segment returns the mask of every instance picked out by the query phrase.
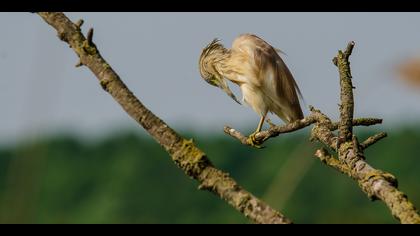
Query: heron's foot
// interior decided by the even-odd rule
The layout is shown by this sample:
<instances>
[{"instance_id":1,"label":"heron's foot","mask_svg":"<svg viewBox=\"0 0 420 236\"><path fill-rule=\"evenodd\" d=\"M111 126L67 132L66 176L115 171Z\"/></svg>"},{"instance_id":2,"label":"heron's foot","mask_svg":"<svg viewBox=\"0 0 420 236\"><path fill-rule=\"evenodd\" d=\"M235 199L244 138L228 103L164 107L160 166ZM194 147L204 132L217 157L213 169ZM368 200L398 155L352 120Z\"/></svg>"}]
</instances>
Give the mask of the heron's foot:
<instances>
[{"instance_id":1,"label":"heron's foot","mask_svg":"<svg viewBox=\"0 0 420 236\"><path fill-rule=\"evenodd\" d=\"M249 135L248 138L247 142L250 146L260 149L264 148L264 146L261 146L262 142L258 141L255 136L256 136L257 133L260 133L256 131L255 132Z\"/></svg>"}]
</instances>

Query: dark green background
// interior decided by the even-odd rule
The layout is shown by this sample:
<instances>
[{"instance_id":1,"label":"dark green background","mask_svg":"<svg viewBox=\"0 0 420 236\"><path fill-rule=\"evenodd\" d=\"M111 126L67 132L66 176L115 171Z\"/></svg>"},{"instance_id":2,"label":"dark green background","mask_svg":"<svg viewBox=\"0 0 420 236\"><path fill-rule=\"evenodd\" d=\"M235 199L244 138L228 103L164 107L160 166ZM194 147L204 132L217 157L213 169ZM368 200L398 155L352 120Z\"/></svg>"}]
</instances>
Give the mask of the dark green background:
<instances>
[{"instance_id":1,"label":"dark green background","mask_svg":"<svg viewBox=\"0 0 420 236\"><path fill-rule=\"evenodd\" d=\"M16 146L0 147L0 223L250 223L247 219L216 196L209 192L197 190L197 183L184 175L182 171L175 166L165 151L148 136L143 136L133 131L119 133L105 139L89 142L70 136L63 135L46 137L31 141L22 142ZM222 134L213 136L206 136L183 132L182 135L188 138L193 137L197 145L205 151L216 166L228 172L246 189L267 202L297 223L397 223L383 203L379 201L371 202L353 180L324 165L312 156L319 144L308 142L309 127L296 133L283 135L266 143L267 149L257 150L241 145L235 140ZM418 155L420 148L420 129L411 126L386 130L389 136L366 151L367 160L375 167L389 172L398 177L400 189L406 193L415 205L420 206L420 160ZM379 131L380 125L375 128L356 128L355 131L361 140Z\"/></svg>"}]
</instances>

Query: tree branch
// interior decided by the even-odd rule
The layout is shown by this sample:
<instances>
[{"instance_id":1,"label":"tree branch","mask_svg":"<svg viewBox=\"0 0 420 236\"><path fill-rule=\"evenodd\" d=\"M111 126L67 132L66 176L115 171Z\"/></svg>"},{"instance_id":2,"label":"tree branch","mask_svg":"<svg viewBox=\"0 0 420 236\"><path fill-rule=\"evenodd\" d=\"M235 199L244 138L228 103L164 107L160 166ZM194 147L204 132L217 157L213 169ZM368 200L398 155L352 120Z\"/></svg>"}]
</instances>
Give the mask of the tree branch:
<instances>
[{"instance_id":1,"label":"tree branch","mask_svg":"<svg viewBox=\"0 0 420 236\"><path fill-rule=\"evenodd\" d=\"M93 30L89 30L87 39L81 32L80 28L82 20L75 24L68 19L63 13L49 13L43 12L38 14L50 25L57 30L59 38L69 44L71 47L80 58L80 65L84 65L88 67L98 79L103 89L107 91L135 121L141 125L171 156L173 161L190 177L195 179L200 183L199 188L208 190L214 193L223 199L240 212L253 221L257 223L292 223L286 217L239 186L227 173L215 168L207 157L205 153L195 146L192 140L186 140L180 136L163 121L155 115L142 104L126 86L112 68L102 57L92 41L93 34Z\"/></svg>"},{"instance_id":2,"label":"tree branch","mask_svg":"<svg viewBox=\"0 0 420 236\"><path fill-rule=\"evenodd\" d=\"M382 123L382 119L374 118L357 118L352 120L352 126L369 126L373 125L380 124ZM333 122L331 125L331 131L337 130L340 122Z\"/></svg>"},{"instance_id":3,"label":"tree branch","mask_svg":"<svg viewBox=\"0 0 420 236\"><path fill-rule=\"evenodd\" d=\"M341 162L330 154L326 149L322 148L320 149L319 149L315 152L315 156L319 158L321 162L322 162L331 167L341 172L342 173L347 175L351 177L351 171L345 164Z\"/></svg>"},{"instance_id":4,"label":"tree branch","mask_svg":"<svg viewBox=\"0 0 420 236\"><path fill-rule=\"evenodd\" d=\"M303 128L315 122L315 121L314 117L310 116L309 116L301 120L298 120L294 122L280 126L271 126L268 130L259 132L255 135L255 139L257 143L261 143L261 144L267 140L272 137L275 137L282 133L287 133L295 131ZM249 141L248 137L245 136L238 131L228 126L225 126L224 131L227 134L233 137L238 139L241 143L246 145L253 146Z\"/></svg>"},{"instance_id":5,"label":"tree branch","mask_svg":"<svg viewBox=\"0 0 420 236\"><path fill-rule=\"evenodd\" d=\"M365 161L363 150L386 136L386 133L380 133L369 138L361 144L353 134L349 121L353 116L353 109L354 103L353 99L350 68L350 64L348 60L355 42L350 42L345 53L339 52L337 57L332 61L338 66L340 73L341 99L339 131L339 137L336 137L323 126L330 126L328 119L318 120L312 132L313 137L338 152L338 160L331 162L331 156L319 150L316 154L324 163L348 175L352 178L357 181L362 190L373 200L379 199L383 201L391 211L392 215L402 223L420 223L420 217L414 205L410 202L405 194L397 189L397 181L395 177L389 173L374 168Z\"/></svg>"},{"instance_id":6,"label":"tree branch","mask_svg":"<svg viewBox=\"0 0 420 236\"><path fill-rule=\"evenodd\" d=\"M348 44L344 54L340 49L337 56L333 60L334 64L338 67L339 72L341 93L340 94L341 103L340 108L339 138L339 141L349 141L352 136L352 123L354 107L353 90L352 80L351 79L352 77L350 69L350 65L349 58L355 45L353 41Z\"/></svg>"},{"instance_id":7,"label":"tree branch","mask_svg":"<svg viewBox=\"0 0 420 236\"><path fill-rule=\"evenodd\" d=\"M352 79L349 58L354 47L354 42L350 42L346 48L345 52L339 51L337 56L333 59L333 63L338 67L340 78L340 86L341 90L340 95L341 102L340 109L340 122L333 122L324 114L320 110L310 107L311 114L304 119L280 126L272 126L266 131L261 131L255 135L257 141L260 145L265 141L282 133L292 132L313 124L310 140L313 141L317 140L329 148L337 153L338 159L330 154L323 148L316 151L315 156L327 165L349 176L353 179L357 181L362 190L373 200L380 199L387 205L394 217L398 219L401 223L420 223L420 217L416 209L404 193L398 190L396 178L392 175L383 171L374 168L365 161L364 150L386 136L386 133L382 132L371 137L360 144L354 135L352 129L353 126L367 126L382 123L382 119L370 118L365 118L353 119L354 104ZM225 127L224 132L241 141L242 144L253 146L252 144L248 143L247 138L238 131L229 127ZM338 137L332 132L338 129Z\"/></svg>"},{"instance_id":8,"label":"tree branch","mask_svg":"<svg viewBox=\"0 0 420 236\"><path fill-rule=\"evenodd\" d=\"M273 125L267 130L256 133L255 137L255 141L259 144L261 144L271 138L279 136L280 134L293 132L304 128L316 122L315 115L309 115L303 119L295 121L294 122L278 126L277 125ZM229 135L239 140L242 144L254 147L254 145L250 141L247 136L244 135L240 132L233 128L229 126L224 126L224 132ZM369 126L382 123L382 119L372 118L356 118L358 119L353 119L352 124L354 126ZM340 122L334 122L329 125L331 131L337 130Z\"/></svg>"}]
</instances>

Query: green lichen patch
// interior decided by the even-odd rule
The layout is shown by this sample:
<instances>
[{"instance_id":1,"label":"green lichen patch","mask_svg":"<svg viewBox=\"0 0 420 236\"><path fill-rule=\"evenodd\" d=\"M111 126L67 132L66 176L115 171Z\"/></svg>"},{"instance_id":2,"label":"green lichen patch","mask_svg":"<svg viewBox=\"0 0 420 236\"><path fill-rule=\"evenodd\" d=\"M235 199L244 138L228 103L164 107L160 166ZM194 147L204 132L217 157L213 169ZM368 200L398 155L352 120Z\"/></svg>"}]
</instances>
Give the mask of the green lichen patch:
<instances>
[{"instance_id":1,"label":"green lichen patch","mask_svg":"<svg viewBox=\"0 0 420 236\"><path fill-rule=\"evenodd\" d=\"M203 152L195 146L192 140L183 139L181 146L172 156L172 158L179 167L184 170L186 174L194 178L198 177L205 167L211 165L204 152Z\"/></svg>"}]
</instances>

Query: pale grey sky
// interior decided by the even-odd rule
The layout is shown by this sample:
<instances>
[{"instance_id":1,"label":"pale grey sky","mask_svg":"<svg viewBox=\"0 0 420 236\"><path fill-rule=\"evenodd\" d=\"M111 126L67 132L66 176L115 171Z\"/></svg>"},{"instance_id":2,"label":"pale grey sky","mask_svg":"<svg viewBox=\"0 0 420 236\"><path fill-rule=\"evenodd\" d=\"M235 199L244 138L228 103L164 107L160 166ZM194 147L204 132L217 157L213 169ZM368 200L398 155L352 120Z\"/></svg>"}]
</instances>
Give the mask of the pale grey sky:
<instances>
[{"instance_id":1,"label":"pale grey sky","mask_svg":"<svg viewBox=\"0 0 420 236\"><path fill-rule=\"evenodd\" d=\"M384 118L387 125L398 121L411 122L420 120L420 91L410 88L395 78L391 67L407 56L420 55L420 31L418 27L420 13L66 13L72 20L85 19L84 33L90 26L95 28L94 41L105 58L146 106L176 129L187 129L198 132L221 132L225 124L248 130L255 129L259 117L248 107L238 105L220 90L201 81L198 70L198 58L202 48L216 36L229 48L233 39L241 33L253 33L286 52L285 60L295 77L304 95L307 104L319 108L332 117L337 118L338 90L338 73L331 60L338 50L344 48L349 40L354 40L356 44L351 60L356 100L356 116L375 116ZM0 48L0 107L1 111L0 134L0 143L13 142L23 137L66 130L78 134L92 136L113 132L121 127L136 128L135 124L99 85L96 79L86 67L74 68L78 60L74 52L63 42L59 41L54 30L35 14L25 13L0 13L0 22L2 33ZM237 97L242 98L239 90L234 88Z\"/></svg>"}]
</instances>

